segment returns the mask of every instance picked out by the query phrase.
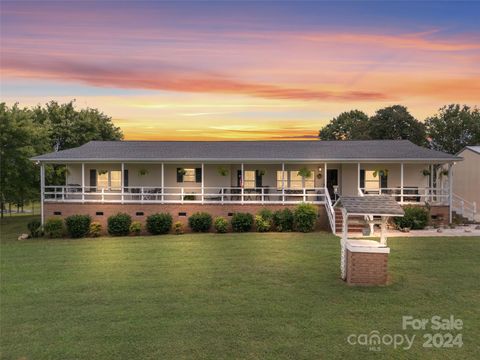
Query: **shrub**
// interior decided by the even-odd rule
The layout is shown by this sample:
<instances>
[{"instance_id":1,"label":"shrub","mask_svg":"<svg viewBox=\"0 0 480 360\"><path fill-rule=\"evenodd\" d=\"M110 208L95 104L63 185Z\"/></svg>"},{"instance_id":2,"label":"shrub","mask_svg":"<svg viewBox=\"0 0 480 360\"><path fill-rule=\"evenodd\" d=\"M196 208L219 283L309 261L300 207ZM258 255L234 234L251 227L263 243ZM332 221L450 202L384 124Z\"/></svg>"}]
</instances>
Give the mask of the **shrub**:
<instances>
[{"instance_id":1,"label":"shrub","mask_svg":"<svg viewBox=\"0 0 480 360\"><path fill-rule=\"evenodd\" d=\"M275 211L273 215L273 219L274 225L277 231L281 232L285 232L292 231L293 229L294 222L294 218L293 214L291 210L287 208L284 209Z\"/></svg>"},{"instance_id":2,"label":"shrub","mask_svg":"<svg viewBox=\"0 0 480 360\"><path fill-rule=\"evenodd\" d=\"M130 234L138 236L139 235L140 235L142 229L142 225L139 221L136 221L132 222L129 228Z\"/></svg>"},{"instance_id":3,"label":"shrub","mask_svg":"<svg viewBox=\"0 0 480 360\"><path fill-rule=\"evenodd\" d=\"M263 219L269 221L271 224L273 221L273 213L270 209L266 208L262 208L258 213L257 215L261 216Z\"/></svg>"},{"instance_id":4,"label":"shrub","mask_svg":"<svg viewBox=\"0 0 480 360\"><path fill-rule=\"evenodd\" d=\"M113 236L125 236L129 235L132 222L131 216L125 213L118 213L109 217L107 221L108 225L108 233Z\"/></svg>"},{"instance_id":5,"label":"shrub","mask_svg":"<svg viewBox=\"0 0 480 360\"><path fill-rule=\"evenodd\" d=\"M303 203L296 206L294 213L294 222L296 230L302 232L310 232L314 230L316 222L317 216L317 209L314 205L310 204Z\"/></svg>"},{"instance_id":6,"label":"shrub","mask_svg":"<svg viewBox=\"0 0 480 360\"><path fill-rule=\"evenodd\" d=\"M51 238L61 238L64 234L64 227L63 220L60 218L48 218L44 225L44 231L47 236Z\"/></svg>"},{"instance_id":7,"label":"shrub","mask_svg":"<svg viewBox=\"0 0 480 360\"><path fill-rule=\"evenodd\" d=\"M260 215L256 215L255 218L255 222L256 230L259 232L267 232L270 230L271 226L271 222Z\"/></svg>"},{"instance_id":8,"label":"shrub","mask_svg":"<svg viewBox=\"0 0 480 360\"><path fill-rule=\"evenodd\" d=\"M89 231L89 236L92 237L98 237L101 235L102 231L102 225L98 222L93 222L90 224Z\"/></svg>"},{"instance_id":9,"label":"shrub","mask_svg":"<svg viewBox=\"0 0 480 360\"><path fill-rule=\"evenodd\" d=\"M210 230L212 223L212 218L210 214L203 212L197 212L190 216L188 220L189 225L193 232L207 232Z\"/></svg>"},{"instance_id":10,"label":"shrub","mask_svg":"<svg viewBox=\"0 0 480 360\"><path fill-rule=\"evenodd\" d=\"M35 238L42 236L43 234L42 232L41 221L36 219L31 221L27 224L27 227L30 233L30 237Z\"/></svg>"},{"instance_id":11,"label":"shrub","mask_svg":"<svg viewBox=\"0 0 480 360\"><path fill-rule=\"evenodd\" d=\"M406 228L414 229L415 230L424 229L428 223L429 219L429 211L423 207L415 206L404 207L405 217L397 217L393 219L397 227L401 229Z\"/></svg>"},{"instance_id":12,"label":"shrub","mask_svg":"<svg viewBox=\"0 0 480 360\"><path fill-rule=\"evenodd\" d=\"M232 218L231 222L232 228L234 232L246 232L250 231L253 225L254 219L252 214L248 213L235 213Z\"/></svg>"},{"instance_id":13,"label":"shrub","mask_svg":"<svg viewBox=\"0 0 480 360\"><path fill-rule=\"evenodd\" d=\"M147 219L146 224L148 232L154 235L163 234L167 234L172 227L172 216L167 213L159 213L148 216Z\"/></svg>"},{"instance_id":14,"label":"shrub","mask_svg":"<svg viewBox=\"0 0 480 360\"><path fill-rule=\"evenodd\" d=\"M215 230L219 233L225 233L228 231L228 227L229 225L228 220L223 217L216 217L214 221L214 226Z\"/></svg>"},{"instance_id":15,"label":"shrub","mask_svg":"<svg viewBox=\"0 0 480 360\"><path fill-rule=\"evenodd\" d=\"M184 234L184 230L183 223L179 221L178 221L174 223L173 228L175 234L178 235Z\"/></svg>"},{"instance_id":16,"label":"shrub","mask_svg":"<svg viewBox=\"0 0 480 360\"><path fill-rule=\"evenodd\" d=\"M68 235L73 238L78 238L85 237L89 232L91 221L90 216L86 215L73 215L65 218L65 220Z\"/></svg>"}]
</instances>

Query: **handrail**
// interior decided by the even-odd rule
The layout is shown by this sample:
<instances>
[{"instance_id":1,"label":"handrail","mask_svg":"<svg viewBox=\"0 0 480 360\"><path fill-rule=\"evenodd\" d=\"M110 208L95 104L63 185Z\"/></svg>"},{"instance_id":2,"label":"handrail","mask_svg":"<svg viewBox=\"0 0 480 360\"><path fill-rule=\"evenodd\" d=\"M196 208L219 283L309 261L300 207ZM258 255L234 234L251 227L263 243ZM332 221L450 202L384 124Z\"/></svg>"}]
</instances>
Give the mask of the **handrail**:
<instances>
[{"instance_id":1,"label":"handrail","mask_svg":"<svg viewBox=\"0 0 480 360\"><path fill-rule=\"evenodd\" d=\"M330 224L332 232L334 235L336 232L336 226L335 221L336 223L335 216L335 211L333 207L328 189L329 188L325 188L325 195L326 199L325 206L327 214Z\"/></svg>"},{"instance_id":2,"label":"handrail","mask_svg":"<svg viewBox=\"0 0 480 360\"><path fill-rule=\"evenodd\" d=\"M471 202L463 198L457 194L453 193L452 196L452 210L453 210L458 213L462 216L469 219L470 220L475 220L475 219L477 212L477 208L476 203L475 201Z\"/></svg>"},{"instance_id":3,"label":"handrail","mask_svg":"<svg viewBox=\"0 0 480 360\"><path fill-rule=\"evenodd\" d=\"M136 202L171 203L222 203L226 202L235 203L278 203L293 204L304 202L324 204L326 200L325 188L289 188L279 191L272 187L257 187L253 188L233 187L203 187L198 186L184 187L155 187L129 186L121 188L103 188L96 186L48 186L44 186L45 201L76 202Z\"/></svg>"}]
</instances>

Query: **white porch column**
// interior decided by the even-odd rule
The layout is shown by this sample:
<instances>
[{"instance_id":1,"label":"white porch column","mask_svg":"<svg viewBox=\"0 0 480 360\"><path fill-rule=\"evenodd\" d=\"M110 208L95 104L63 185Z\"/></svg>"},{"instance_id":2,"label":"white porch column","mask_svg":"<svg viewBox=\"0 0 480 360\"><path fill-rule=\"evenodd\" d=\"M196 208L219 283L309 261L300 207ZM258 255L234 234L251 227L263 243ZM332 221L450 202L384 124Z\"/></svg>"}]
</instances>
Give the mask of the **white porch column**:
<instances>
[{"instance_id":1,"label":"white porch column","mask_svg":"<svg viewBox=\"0 0 480 360\"><path fill-rule=\"evenodd\" d=\"M125 167L123 161L121 164L121 202L123 205L124 201L124 179Z\"/></svg>"},{"instance_id":2,"label":"white porch column","mask_svg":"<svg viewBox=\"0 0 480 360\"><path fill-rule=\"evenodd\" d=\"M83 162L81 165L81 187L82 199L82 203L86 202L85 201L85 165Z\"/></svg>"},{"instance_id":3,"label":"white porch column","mask_svg":"<svg viewBox=\"0 0 480 360\"><path fill-rule=\"evenodd\" d=\"M324 175L323 173L324 181L324 190L326 195L327 193L327 164L325 161L324 166ZM329 194L328 194L329 196L331 195ZM327 201L327 199L324 200Z\"/></svg>"},{"instance_id":4,"label":"white porch column","mask_svg":"<svg viewBox=\"0 0 480 360\"><path fill-rule=\"evenodd\" d=\"M448 193L449 207L449 223L452 223L452 212L453 198L452 194L453 188L453 164L449 164L448 171L449 195Z\"/></svg>"},{"instance_id":5,"label":"white porch column","mask_svg":"<svg viewBox=\"0 0 480 360\"><path fill-rule=\"evenodd\" d=\"M357 163L357 192L361 191L360 190L360 185L361 187L360 180L361 167L360 163Z\"/></svg>"},{"instance_id":6,"label":"white porch column","mask_svg":"<svg viewBox=\"0 0 480 360\"><path fill-rule=\"evenodd\" d=\"M164 200L164 195L165 191L164 184L164 163L161 163L161 186L162 190L161 197L161 201L163 204Z\"/></svg>"},{"instance_id":7,"label":"white porch column","mask_svg":"<svg viewBox=\"0 0 480 360\"><path fill-rule=\"evenodd\" d=\"M244 201L244 163L241 163L241 179L240 183L241 187L241 202L243 205Z\"/></svg>"},{"instance_id":8,"label":"white porch column","mask_svg":"<svg viewBox=\"0 0 480 360\"><path fill-rule=\"evenodd\" d=\"M204 163L201 163L201 197L202 205L204 202Z\"/></svg>"},{"instance_id":9,"label":"white porch column","mask_svg":"<svg viewBox=\"0 0 480 360\"><path fill-rule=\"evenodd\" d=\"M429 186L428 192L430 196L429 195L429 199L428 197L429 202L433 202L433 196L434 192L433 187L433 164L430 164L430 176L428 180L428 188Z\"/></svg>"},{"instance_id":10,"label":"white porch column","mask_svg":"<svg viewBox=\"0 0 480 360\"><path fill-rule=\"evenodd\" d=\"M404 167L404 163L401 163L400 174L400 203L403 204L404 200Z\"/></svg>"},{"instance_id":11,"label":"white porch column","mask_svg":"<svg viewBox=\"0 0 480 360\"><path fill-rule=\"evenodd\" d=\"M44 205L45 177L45 168L43 163L41 163L40 166L40 177L41 197L41 223L43 226L44 222Z\"/></svg>"},{"instance_id":12,"label":"white porch column","mask_svg":"<svg viewBox=\"0 0 480 360\"><path fill-rule=\"evenodd\" d=\"M282 203L284 206L285 202L285 170L285 163L282 162Z\"/></svg>"},{"instance_id":13,"label":"white porch column","mask_svg":"<svg viewBox=\"0 0 480 360\"><path fill-rule=\"evenodd\" d=\"M380 230L381 230L380 237L380 243L384 245L387 245L386 232L386 227L388 218L384 216L381 217L381 221ZM373 231L371 233L373 236Z\"/></svg>"}]
</instances>

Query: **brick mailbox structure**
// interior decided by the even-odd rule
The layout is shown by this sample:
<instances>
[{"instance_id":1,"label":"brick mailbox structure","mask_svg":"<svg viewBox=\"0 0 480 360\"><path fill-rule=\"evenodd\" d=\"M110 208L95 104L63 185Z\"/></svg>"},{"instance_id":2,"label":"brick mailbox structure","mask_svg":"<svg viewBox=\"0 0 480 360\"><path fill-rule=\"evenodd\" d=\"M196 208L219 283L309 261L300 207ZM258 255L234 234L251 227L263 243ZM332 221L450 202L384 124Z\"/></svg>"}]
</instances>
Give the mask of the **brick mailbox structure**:
<instances>
[{"instance_id":1,"label":"brick mailbox structure","mask_svg":"<svg viewBox=\"0 0 480 360\"><path fill-rule=\"evenodd\" d=\"M367 286L386 285L388 282L388 260L390 249L387 245L387 240L385 235L387 222L389 217L400 216L404 215L403 209L391 197L385 196L359 196L357 197L341 197L340 201L343 218L341 245L341 277L350 285L362 285ZM349 216L364 216L372 228L376 224L380 225L381 233L380 242L372 240L348 239L348 220Z\"/></svg>"},{"instance_id":2,"label":"brick mailbox structure","mask_svg":"<svg viewBox=\"0 0 480 360\"><path fill-rule=\"evenodd\" d=\"M350 285L386 285L388 282L388 257L391 249L374 240L348 240L346 244L346 282Z\"/></svg>"}]
</instances>

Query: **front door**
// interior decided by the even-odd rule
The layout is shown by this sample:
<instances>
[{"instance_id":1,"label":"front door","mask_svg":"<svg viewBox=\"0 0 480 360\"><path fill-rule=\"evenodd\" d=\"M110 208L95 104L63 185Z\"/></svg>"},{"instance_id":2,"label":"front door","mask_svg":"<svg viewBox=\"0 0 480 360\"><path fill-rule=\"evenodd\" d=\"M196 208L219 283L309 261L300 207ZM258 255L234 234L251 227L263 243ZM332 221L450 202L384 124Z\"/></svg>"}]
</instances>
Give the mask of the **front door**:
<instances>
[{"instance_id":1,"label":"front door","mask_svg":"<svg viewBox=\"0 0 480 360\"><path fill-rule=\"evenodd\" d=\"M327 172L327 188L330 195L332 199L336 199L336 197L334 193L334 186L338 186L338 169L328 169Z\"/></svg>"}]
</instances>

